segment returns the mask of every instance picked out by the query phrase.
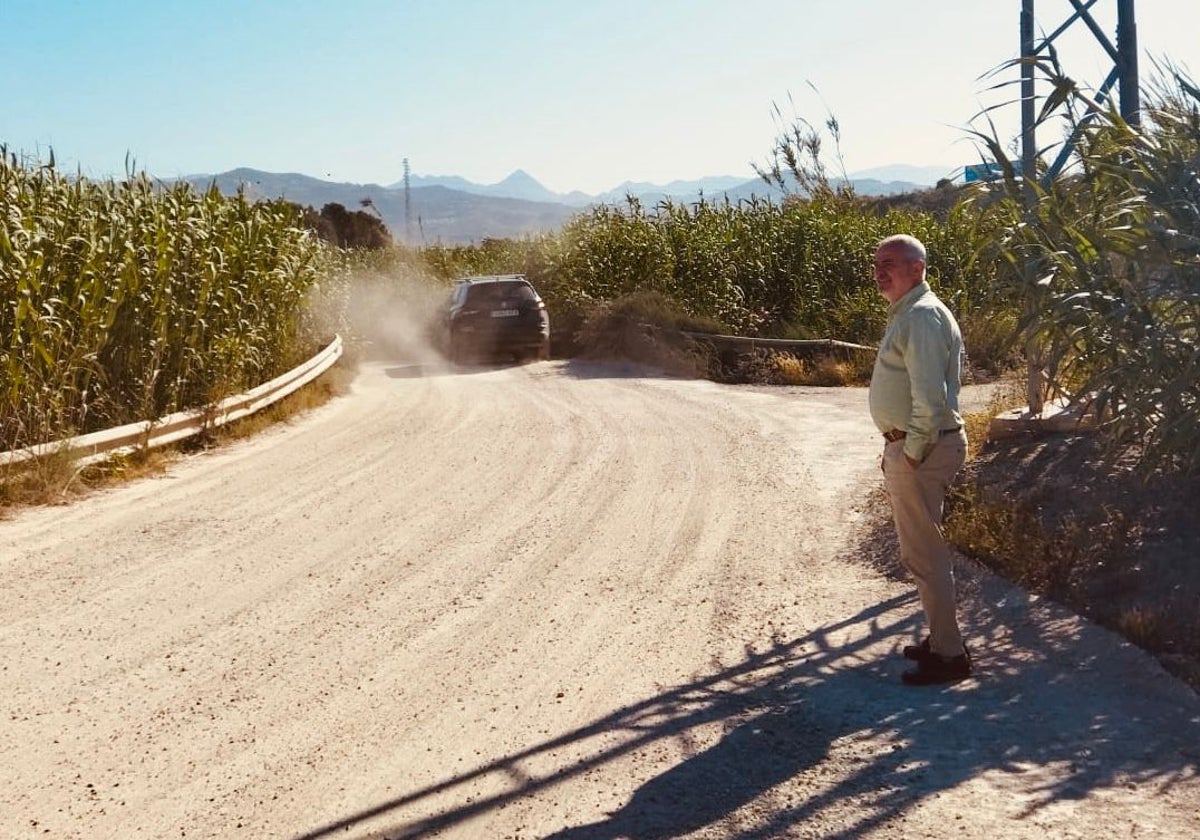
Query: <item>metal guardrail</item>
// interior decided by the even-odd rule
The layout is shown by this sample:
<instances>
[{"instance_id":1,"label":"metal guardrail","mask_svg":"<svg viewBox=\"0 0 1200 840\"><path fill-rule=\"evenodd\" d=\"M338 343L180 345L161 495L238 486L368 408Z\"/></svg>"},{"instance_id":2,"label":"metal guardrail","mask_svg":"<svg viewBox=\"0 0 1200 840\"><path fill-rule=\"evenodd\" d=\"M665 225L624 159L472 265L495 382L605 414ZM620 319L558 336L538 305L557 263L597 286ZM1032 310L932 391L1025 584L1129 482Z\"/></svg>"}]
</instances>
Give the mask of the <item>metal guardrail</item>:
<instances>
[{"instance_id":1,"label":"metal guardrail","mask_svg":"<svg viewBox=\"0 0 1200 840\"><path fill-rule=\"evenodd\" d=\"M340 334L318 354L294 369L242 394L226 398L215 405L192 411L174 413L152 421L143 421L89 434L41 444L27 448L0 453L0 465L14 464L52 454L67 453L74 459L86 462L100 459L118 451L163 446L242 418L266 407L292 393L324 372L340 358L344 350Z\"/></svg>"},{"instance_id":2,"label":"metal guardrail","mask_svg":"<svg viewBox=\"0 0 1200 840\"><path fill-rule=\"evenodd\" d=\"M778 349L835 349L868 351L875 352L879 348L830 339L797 340L760 338L682 331L684 335L694 339L717 343L748 346L752 348L760 346Z\"/></svg>"}]
</instances>

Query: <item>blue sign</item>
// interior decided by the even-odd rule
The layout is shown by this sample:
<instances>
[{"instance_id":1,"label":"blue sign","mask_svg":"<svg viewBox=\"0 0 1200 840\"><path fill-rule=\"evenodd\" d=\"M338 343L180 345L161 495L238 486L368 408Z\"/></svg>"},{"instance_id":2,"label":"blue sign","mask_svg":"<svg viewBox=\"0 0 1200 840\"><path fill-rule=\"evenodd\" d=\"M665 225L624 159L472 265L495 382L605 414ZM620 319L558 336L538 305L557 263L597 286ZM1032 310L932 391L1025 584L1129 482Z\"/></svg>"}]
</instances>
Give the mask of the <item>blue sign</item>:
<instances>
[{"instance_id":1,"label":"blue sign","mask_svg":"<svg viewBox=\"0 0 1200 840\"><path fill-rule=\"evenodd\" d=\"M996 162L984 163L964 166L964 179L967 184L978 181L993 181L1004 177L1004 169L1000 163ZM1012 161L1011 165L1015 176L1020 177L1022 173L1022 165L1020 161Z\"/></svg>"}]
</instances>

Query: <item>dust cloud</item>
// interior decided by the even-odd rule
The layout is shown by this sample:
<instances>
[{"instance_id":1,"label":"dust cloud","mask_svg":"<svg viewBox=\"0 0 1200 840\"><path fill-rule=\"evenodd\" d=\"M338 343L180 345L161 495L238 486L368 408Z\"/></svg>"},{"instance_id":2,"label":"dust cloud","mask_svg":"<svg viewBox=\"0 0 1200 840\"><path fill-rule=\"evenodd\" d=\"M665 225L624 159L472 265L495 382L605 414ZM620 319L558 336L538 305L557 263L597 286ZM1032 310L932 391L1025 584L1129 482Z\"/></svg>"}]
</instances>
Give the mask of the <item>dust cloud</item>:
<instances>
[{"instance_id":1,"label":"dust cloud","mask_svg":"<svg viewBox=\"0 0 1200 840\"><path fill-rule=\"evenodd\" d=\"M366 358L418 365L439 365L445 363L440 340L440 314L450 295L450 287L433 277L414 269L401 269L390 273L358 273L351 278L350 285L348 320L354 333L363 343Z\"/></svg>"}]
</instances>

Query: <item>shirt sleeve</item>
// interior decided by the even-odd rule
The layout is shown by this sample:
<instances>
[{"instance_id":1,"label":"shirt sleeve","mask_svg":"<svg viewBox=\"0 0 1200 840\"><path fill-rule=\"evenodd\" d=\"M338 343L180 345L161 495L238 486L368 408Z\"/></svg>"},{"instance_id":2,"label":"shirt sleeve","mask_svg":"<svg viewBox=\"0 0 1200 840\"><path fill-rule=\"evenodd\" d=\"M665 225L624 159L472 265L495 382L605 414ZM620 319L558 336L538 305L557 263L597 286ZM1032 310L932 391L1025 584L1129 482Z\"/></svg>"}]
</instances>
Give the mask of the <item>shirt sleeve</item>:
<instances>
[{"instance_id":1,"label":"shirt sleeve","mask_svg":"<svg viewBox=\"0 0 1200 840\"><path fill-rule=\"evenodd\" d=\"M905 366L910 378L912 408L904 446L905 454L917 461L922 461L940 433L939 422L946 412L947 401L946 386L946 372L951 350L949 334L935 311L925 310L912 312L904 355Z\"/></svg>"}]
</instances>

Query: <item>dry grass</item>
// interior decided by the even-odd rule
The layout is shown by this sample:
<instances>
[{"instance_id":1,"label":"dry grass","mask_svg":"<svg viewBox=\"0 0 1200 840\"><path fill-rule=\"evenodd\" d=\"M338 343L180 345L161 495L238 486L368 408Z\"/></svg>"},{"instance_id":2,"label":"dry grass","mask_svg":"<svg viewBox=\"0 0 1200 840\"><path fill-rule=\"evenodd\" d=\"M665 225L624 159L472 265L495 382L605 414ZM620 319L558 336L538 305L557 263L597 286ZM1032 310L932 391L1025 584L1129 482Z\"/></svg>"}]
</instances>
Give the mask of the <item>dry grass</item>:
<instances>
[{"instance_id":1,"label":"dry grass","mask_svg":"<svg viewBox=\"0 0 1200 840\"><path fill-rule=\"evenodd\" d=\"M1193 609L1198 592L1195 580L1162 577L1159 569L1143 565L1145 525L1136 518L1106 507L1086 518L1070 518L1050 524L1037 508L1022 500L1010 498L986 499L977 484L952 490L945 527L947 539L965 553L1028 591L1053 598L1101 625L1121 634L1130 642L1158 655L1165 668L1200 691L1200 618Z\"/></svg>"},{"instance_id":2,"label":"dry grass","mask_svg":"<svg viewBox=\"0 0 1200 840\"><path fill-rule=\"evenodd\" d=\"M1136 605L1121 611L1117 619L1117 627L1124 636L1134 643L1145 648L1153 649L1162 644L1163 636L1164 613L1161 608L1144 605Z\"/></svg>"},{"instance_id":3,"label":"dry grass","mask_svg":"<svg viewBox=\"0 0 1200 840\"><path fill-rule=\"evenodd\" d=\"M354 370L339 364L296 392L255 414L175 445L155 449L115 454L100 462L83 466L62 453L7 467L0 474L0 517L9 516L21 508L63 504L101 490L139 479L163 474L182 454L219 445L224 441L244 439L280 422L285 422L323 404L347 391L354 376Z\"/></svg>"},{"instance_id":4,"label":"dry grass","mask_svg":"<svg viewBox=\"0 0 1200 840\"><path fill-rule=\"evenodd\" d=\"M1099 523L1070 517L1051 525L1044 522L1038 508L1008 499L990 499L978 486L969 484L951 491L945 527L947 539L965 553L983 561L1009 579L1032 591L1070 603L1086 592L1089 573L1094 569L1111 567L1128 548L1135 536L1119 512L1103 511Z\"/></svg>"},{"instance_id":5,"label":"dry grass","mask_svg":"<svg viewBox=\"0 0 1200 840\"><path fill-rule=\"evenodd\" d=\"M837 387L866 384L869 380L873 359L864 361L865 356L842 358L829 355L818 356L812 359L802 359L788 353L775 353L770 356L771 380L774 384Z\"/></svg>"},{"instance_id":6,"label":"dry grass","mask_svg":"<svg viewBox=\"0 0 1200 840\"><path fill-rule=\"evenodd\" d=\"M1049 596L1159 656L1165 667L1200 691L1200 616L1194 608L1200 597L1200 572L1193 561L1200 538L1185 500L1194 496L1198 481L1181 476L1160 476L1156 482L1141 482L1129 468L1114 465L1103 456L1100 442L1088 436L1045 435L988 442L987 423L996 413L1025 403L1022 383L1018 379L998 386L986 411L964 416L971 444L970 459L961 480L948 496L945 535L960 550L1031 592Z\"/></svg>"},{"instance_id":7,"label":"dry grass","mask_svg":"<svg viewBox=\"0 0 1200 840\"><path fill-rule=\"evenodd\" d=\"M87 465L79 464L62 453L7 467L0 475L0 518L24 507L64 504L99 490L143 477L162 474L178 452L169 447L162 450L141 450L131 453L117 453L102 462Z\"/></svg>"},{"instance_id":8,"label":"dry grass","mask_svg":"<svg viewBox=\"0 0 1200 840\"><path fill-rule=\"evenodd\" d=\"M988 440L990 423L993 418L1009 410L1025 406L1026 398L1023 379L1016 373L1010 373L995 382L985 410L977 412L964 412L963 417L968 440L968 460L975 458Z\"/></svg>"},{"instance_id":9,"label":"dry grass","mask_svg":"<svg viewBox=\"0 0 1200 840\"><path fill-rule=\"evenodd\" d=\"M338 363L312 382L281 400L251 415L229 424L219 427L200 437L189 445L194 449L198 443L206 446L223 441L244 439L254 436L265 429L303 414L347 393L356 373L350 366Z\"/></svg>"}]
</instances>

